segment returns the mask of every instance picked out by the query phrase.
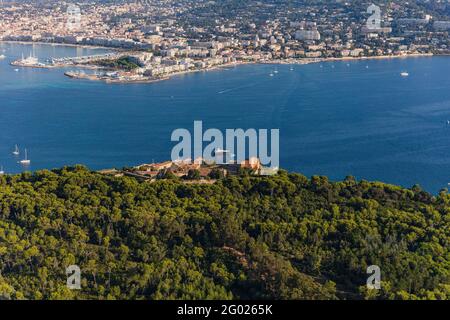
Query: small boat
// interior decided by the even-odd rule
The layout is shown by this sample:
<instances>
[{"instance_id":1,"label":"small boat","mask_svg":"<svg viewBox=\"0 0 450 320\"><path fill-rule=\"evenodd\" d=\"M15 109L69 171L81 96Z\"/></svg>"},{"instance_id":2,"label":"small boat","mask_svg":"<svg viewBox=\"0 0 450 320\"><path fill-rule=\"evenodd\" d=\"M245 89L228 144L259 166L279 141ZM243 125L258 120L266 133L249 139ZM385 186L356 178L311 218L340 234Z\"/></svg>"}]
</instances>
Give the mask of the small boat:
<instances>
[{"instance_id":1,"label":"small boat","mask_svg":"<svg viewBox=\"0 0 450 320\"><path fill-rule=\"evenodd\" d=\"M277 70L275 70L274 73L276 74L280 71Z\"/></svg>"},{"instance_id":2,"label":"small boat","mask_svg":"<svg viewBox=\"0 0 450 320\"><path fill-rule=\"evenodd\" d=\"M25 149L25 157L24 159L19 161L20 164L25 165L29 165L31 161L28 159L27 154L27 149Z\"/></svg>"},{"instance_id":3,"label":"small boat","mask_svg":"<svg viewBox=\"0 0 450 320\"><path fill-rule=\"evenodd\" d=\"M270 77L273 77L275 75L272 73L270 73Z\"/></svg>"},{"instance_id":4,"label":"small boat","mask_svg":"<svg viewBox=\"0 0 450 320\"><path fill-rule=\"evenodd\" d=\"M215 154L219 154L230 153L230 151L228 150L224 150L220 148L219 148L215 150Z\"/></svg>"},{"instance_id":5,"label":"small boat","mask_svg":"<svg viewBox=\"0 0 450 320\"><path fill-rule=\"evenodd\" d=\"M404 77L408 77L409 75L409 73L407 72L401 72L401 76Z\"/></svg>"},{"instance_id":6,"label":"small boat","mask_svg":"<svg viewBox=\"0 0 450 320\"><path fill-rule=\"evenodd\" d=\"M19 149L17 145L15 145L15 148L13 152L11 152L15 155L19 155L20 153Z\"/></svg>"},{"instance_id":7,"label":"small boat","mask_svg":"<svg viewBox=\"0 0 450 320\"><path fill-rule=\"evenodd\" d=\"M291 66L290 71L294 71L294 68L292 67Z\"/></svg>"},{"instance_id":8,"label":"small boat","mask_svg":"<svg viewBox=\"0 0 450 320\"><path fill-rule=\"evenodd\" d=\"M2 60L6 58L6 56L2 54L1 56L0 54L0 60Z\"/></svg>"},{"instance_id":9,"label":"small boat","mask_svg":"<svg viewBox=\"0 0 450 320\"><path fill-rule=\"evenodd\" d=\"M0 175L4 175L5 173L3 169L3 166L0 166Z\"/></svg>"},{"instance_id":10,"label":"small boat","mask_svg":"<svg viewBox=\"0 0 450 320\"><path fill-rule=\"evenodd\" d=\"M19 69L14 69L15 72L19 72Z\"/></svg>"}]
</instances>

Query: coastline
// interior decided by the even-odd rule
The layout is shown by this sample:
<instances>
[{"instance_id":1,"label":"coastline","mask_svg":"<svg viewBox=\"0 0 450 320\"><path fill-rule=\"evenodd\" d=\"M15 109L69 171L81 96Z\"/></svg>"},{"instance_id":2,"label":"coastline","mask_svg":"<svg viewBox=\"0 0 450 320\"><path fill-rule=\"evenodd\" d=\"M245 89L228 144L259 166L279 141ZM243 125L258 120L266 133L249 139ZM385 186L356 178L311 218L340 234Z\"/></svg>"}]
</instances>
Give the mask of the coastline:
<instances>
[{"instance_id":1,"label":"coastline","mask_svg":"<svg viewBox=\"0 0 450 320\"><path fill-rule=\"evenodd\" d=\"M393 55L371 56L354 57L324 58L299 58L279 60L272 60L257 62L255 63L266 64L277 64L296 65L300 65L316 63L334 62L347 61L374 60L396 59L405 58L403 59L418 57L432 57L437 55L430 53L426 53L422 54L418 53L412 53L414 54L398 55Z\"/></svg>"},{"instance_id":2,"label":"coastline","mask_svg":"<svg viewBox=\"0 0 450 320\"><path fill-rule=\"evenodd\" d=\"M226 69L229 67L234 67L242 65L261 64L286 65L303 65L319 63L336 62L351 61L374 60L399 59L402 58L406 59L413 58L432 57L437 55L430 53L428 54L413 54L403 55L381 56L359 57L326 58L312 59L302 58L298 59L286 60L252 61L239 61L222 65L214 66L206 69L182 71L170 74L160 79L136 80L119 80L115 81L100 79L90 79L94 81L103 81L107 83L121 83L125 84L130 83L151 83L168 80L172 77L187 74L201 72L207 72L222 69Z\"/></svg>"},{"instance_id":3,"label":"coastline","mask_svg":"<svg viewBox=\"0 0 450 320\"><path fill-rule=\"evenodd\" d=\"M29 45L35 45L33 44L42 45L55 46L70 47L74 47L86 49L102 49L114 51L127 51L126 49L120 48L103 46L93 45L74 44L58 43L51 42L35 41L24 41L4 40L0 40L0 43L14 44Z\"/></svg>"},{"instance_id":4,"label":"coastline","mask_svg":"<svg viewBox=\"0 0 450 320\"><path fill-rule=\"evenodd\" d=\"M197 70L191 70L175 72L160 78L150 79L143 79L117 80L97 78L86 76L70 76L65 73L66 76L75 79L81 79L93 81L102 81L109 84L120 84L153 83L168 80L174 76L176 76L200 72L207 72L221 69L225 69L242 65L257 64L289 65L304 65L318 63L352 61L375 60L398 59L402 58L404 59L413 58L432 57L437 55L430 53L424 54L393 55L363 57L353 57L331 58L324 58L312 59L304 58L294 59L278 60L256 61L239 61Z\"/></svg>"},{"instance_id":5,"label":"coastline","mask_svg":"<svg viewBox=\"0 0 450 320\"><path fill-rule=\"evenodd\" d=\"M175 72L159 78L135 79L122 79L106 79L101 77L97 77L97 78L93 75L84 74L76 75L72 74L69 72L65 72L64 75L70 78L74 79L94 81L101 81L110 84L126 84L149 83L153 83L168 80L172 77L177 76L193 73L214 71L221 69L226 69L230 67L233 67L246 64L252 64L249 62L234 62L226 64L211 67L203 69L191 70Z\"/></svg>"},{"instance_id":6,"label":"coastline","mask_svg":"<svg viewBox=\"0 0 450 320\"><path fill-rule=\"evenodd\" d=\"M441 56L431 53L412 53L411 54L372 56L348 57L308 58L293 58L270 60L251 61L241 60L221 65L217 65L202 69L180 71L172 73L156 78L145 78L145 77L133 79L115 79L83 74L78 75L74 74L68 75L66 71L64 75L74 79L81 79L95 81L102 81L109 84L113 84L152 83L167 80L175 76L198 72L206 72L214 70L224 69L241 65L254 64L292 65L303 65L317 63L352 61L395 59L402 59L422 57L426 57ZM122 48L118 48L99 46L57 43L26 41L0 40L0 43L23 44L35 44L53 46L61 46L94 49L102 49L114 51L118 53L130 51ZM43 68L59 68L70 67L63 65L51 65L45 66L23 65L20 67ZM96 70L107 69L91 65L77 65L72 67ZM450 56L450 54L442 54L442 56Z\"/></svg>"}]
</instances>

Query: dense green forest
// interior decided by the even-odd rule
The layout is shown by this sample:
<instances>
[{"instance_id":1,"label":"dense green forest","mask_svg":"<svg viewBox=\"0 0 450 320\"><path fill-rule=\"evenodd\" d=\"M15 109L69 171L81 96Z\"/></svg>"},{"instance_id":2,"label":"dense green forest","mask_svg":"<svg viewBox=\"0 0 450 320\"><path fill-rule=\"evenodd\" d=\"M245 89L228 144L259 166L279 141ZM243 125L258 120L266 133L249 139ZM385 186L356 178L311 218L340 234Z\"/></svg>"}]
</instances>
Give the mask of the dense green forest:
<instances>
[{"instance_id":1,"label":"dense green forest","mask_svg":"<svg viewBox=\"0 0 450 320\"><path fill-rule=\"evenodd\" d=\"M119 58L114 60L104 59L95 61L90 64L92 64L108 68L115 69L130 71L140 67L139 66L139 65L134 62L128 57L121 57Z\"/></svg>"},{"instance_id":2,"label":"dense green forest","mask_svg":"<svg viewBox=\"0 0 450 320\"><path fill-rule=\"evenodd\" d=\"M181 180L139 182L129 177L109 177L78 166L55 170L0 177L0 299L358 299L450 299L450 197L445 190L435 197L416 187L406 189L381 183L358 182L350 176L342 182L332 183L327 178L315 176L309 179L301 175L283 171L272 177L245 176L224 178L212 185L189 184ZM82 272L81 290L69 290L66 285L66 266L78 264ZM366 285L366 267L377 264L381 269L381 290L367 290Z\"/></svg>"}]
</instances>

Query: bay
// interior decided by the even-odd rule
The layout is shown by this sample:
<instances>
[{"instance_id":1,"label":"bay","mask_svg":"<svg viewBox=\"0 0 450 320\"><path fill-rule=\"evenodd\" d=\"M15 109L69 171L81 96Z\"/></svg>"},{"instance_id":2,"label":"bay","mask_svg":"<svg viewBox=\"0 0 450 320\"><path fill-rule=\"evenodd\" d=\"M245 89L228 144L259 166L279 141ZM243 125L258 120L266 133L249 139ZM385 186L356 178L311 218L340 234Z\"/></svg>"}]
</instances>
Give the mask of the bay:
<instances>
[{"instance_id":1,"label":"bay","mask_svg":"<svg viewBox=\"0 0 450 320\"><path fill-rule=\"evenodd\" d=\"M15 173L27 170L47 169L80 163L94 169L128 166L169 159L174 143L170 141L171 132L178 128L193 129L194 120L202 120L204 128L280 129L280 166L310 176L316 174L328 176L331 180L341 180L347 175L353 175L358 179L377 180L409 187L417 183L430 192L436 192L450 183L450 126L446 124L450 117L450 59L446 57L430 57L342 62L332 62L297 66L279 65L244 65L231 68L175 76L169 80L150 84L116 84L70 79L63 75L64 69L40 69L20 68L17 73L9 63L23 55L28 56L32 52L41 59L102 53L108 50L32 44L0 43L0 53L7 57L0 61L0 164L7 173ZM31 165L28 169L20 166L12 153L15 144L28 149ZM410 77L401 77L401 71L409 71ZM273 70L279 71L271 77Z\"/></svg>"}]
</instances>

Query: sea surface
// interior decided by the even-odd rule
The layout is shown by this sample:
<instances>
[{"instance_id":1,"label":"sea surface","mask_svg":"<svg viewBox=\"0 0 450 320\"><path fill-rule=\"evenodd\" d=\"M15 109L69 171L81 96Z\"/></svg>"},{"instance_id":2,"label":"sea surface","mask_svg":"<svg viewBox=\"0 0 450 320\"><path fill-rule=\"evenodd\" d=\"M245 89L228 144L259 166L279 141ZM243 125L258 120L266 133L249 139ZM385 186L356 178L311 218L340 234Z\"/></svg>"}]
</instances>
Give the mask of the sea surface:
<instances>
[{"instance_id":1,"label":"sea surface","mask_svg":"<svg viewBox=\"0 0 450 320\"><path fill-rule=\"evenodd\" d=\"M280 167L308 175L327 175L333 180L339 180L350 174L359 179L382 181L409 187L417 183L430 192L436 192L450 183L450 115L450 57L433 57L325 63L297 66L281 65L245 65L226 69L175 76L169 80L150 84L116 84L70 79L63 75L64 69L42 69L18 68L8 65L14 60L31 52L41 59L102 53L107 50L44 45L32 45L0 43L0 53L7 56L0 63L0 164L7 173L58 167L80 163L95 169L129 166L170 159L171 150L175 143L170 140L172 131L184 127L192 132L194 120L202 120L204 128L280 129ZM28 149L31 166L23 167L17 163L23 156L24 147ZM15 144L19 145L22 154L15 158L12 153ZM401 77L401 71L409 71L410 77Z\"/></svg>"}]
</instances>

